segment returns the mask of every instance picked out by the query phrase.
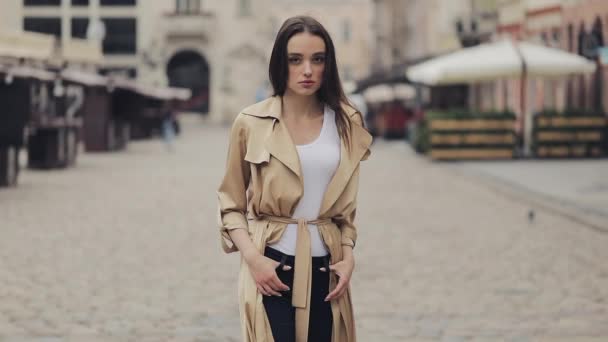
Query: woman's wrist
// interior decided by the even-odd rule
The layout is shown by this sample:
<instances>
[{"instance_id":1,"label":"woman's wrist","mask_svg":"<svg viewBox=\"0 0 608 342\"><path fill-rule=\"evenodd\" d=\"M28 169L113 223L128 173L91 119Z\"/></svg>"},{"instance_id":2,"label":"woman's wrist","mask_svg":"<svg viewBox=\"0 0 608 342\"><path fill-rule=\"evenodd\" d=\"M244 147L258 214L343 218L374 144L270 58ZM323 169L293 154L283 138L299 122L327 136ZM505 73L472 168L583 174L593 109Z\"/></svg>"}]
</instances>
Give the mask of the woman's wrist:
<instances>
[{"instance_id":1,"label":"woman's wrist","mask_svg":"<svg viewBox=\"0 0 608 342\"><path fill-rule=\"evenodd\" d=\"M257 257L261 254L254 248L248 248L242 251L242 256L246 263L249 264Z\"/></svg>"},{"instance_id":2,"label":"woman's wrist","mask_svg":"<svg viewBox=\"0 0 608 342\"><path fill-rule=\"evenodd\" d=\"M242 229L233 229L229 231L229 235L240 252L242 257L248 264L260 254L253 243L246 229Z\"/></svg>"},{"instance_id":3,"label":"woman's wrist","mask_svg":"<svg viewBox=\"0 0 608 342\"><path fill-rule=\"evenodd\" d=\"M343 256L343 260L353 261L354 263L354 257L353 250L352 246L346 245L342 245Z\"/></svg>"}]
</instances>

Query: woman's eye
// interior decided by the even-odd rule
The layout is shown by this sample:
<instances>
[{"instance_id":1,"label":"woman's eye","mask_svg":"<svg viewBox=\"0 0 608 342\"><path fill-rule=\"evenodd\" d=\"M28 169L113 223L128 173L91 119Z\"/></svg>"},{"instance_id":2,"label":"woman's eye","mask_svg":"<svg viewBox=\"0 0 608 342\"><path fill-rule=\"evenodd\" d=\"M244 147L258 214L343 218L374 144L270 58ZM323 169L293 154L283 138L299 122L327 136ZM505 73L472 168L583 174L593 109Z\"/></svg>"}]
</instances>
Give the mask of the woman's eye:
<instances>
[{"instance_id":1,"label":"woman's eye","mask_svg":"<svg viewBox=\"0 0 608 342\"><path fill-rule=\"evenodd\" d=\"M313 60L314 63L319 64L324 62L325 58L323 57L314 57Z\"/></svg>"},{"instance_id":2,"label":"woman's eye","mask_svg":"<svg viewBox=\"0 0 608 342\"><path fill-rule=\"evenodd\" d=\"M300 58L298 57L292 57L288 59L289 63L292 64L296 64L300 62Z\"/></svg>"}]
</instances>

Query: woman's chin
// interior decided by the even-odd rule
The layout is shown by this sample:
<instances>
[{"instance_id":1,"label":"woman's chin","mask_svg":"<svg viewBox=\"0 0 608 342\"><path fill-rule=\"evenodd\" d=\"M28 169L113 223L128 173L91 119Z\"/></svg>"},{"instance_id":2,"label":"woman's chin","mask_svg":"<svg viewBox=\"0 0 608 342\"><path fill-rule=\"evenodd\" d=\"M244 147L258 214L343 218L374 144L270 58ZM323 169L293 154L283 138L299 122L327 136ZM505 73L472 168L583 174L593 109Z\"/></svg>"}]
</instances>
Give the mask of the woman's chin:
<instances>
[{"instance_id":1,"label":"woman's chin","mask_svg":"<svg viewBox=\"0 0 608 342\"><path fill-rule=\"evenodd\" d=\"M299 96L311 96L315 94L318 90L319 89L313 88L301 88L297 89L294 89L290 92L293 94Z\"/></svg>"}]
</instances>

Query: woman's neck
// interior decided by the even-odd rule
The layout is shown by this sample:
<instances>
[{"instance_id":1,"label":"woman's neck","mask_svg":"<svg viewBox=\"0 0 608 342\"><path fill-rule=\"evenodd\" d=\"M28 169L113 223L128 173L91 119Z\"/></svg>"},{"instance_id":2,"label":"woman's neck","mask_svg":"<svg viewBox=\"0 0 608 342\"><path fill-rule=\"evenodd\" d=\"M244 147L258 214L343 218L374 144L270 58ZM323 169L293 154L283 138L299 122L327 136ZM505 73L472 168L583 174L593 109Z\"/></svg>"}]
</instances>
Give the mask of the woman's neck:
<instances>
[{"instance_id":1,"label":"woman's neck","mask_svg":"<svg viewBox=\"0 0 608 342\"><path fill-rule=\"evenodd\" d=\"M293 94L289 94L286 92L282 98L283 107L283 111L282 115L286 115L290 117L295 117L293 116L301 117L314 118L319 116L319 113L323 113L323 107L321 103L316 96L301 96Z\"/></svg>"}]
</instances>

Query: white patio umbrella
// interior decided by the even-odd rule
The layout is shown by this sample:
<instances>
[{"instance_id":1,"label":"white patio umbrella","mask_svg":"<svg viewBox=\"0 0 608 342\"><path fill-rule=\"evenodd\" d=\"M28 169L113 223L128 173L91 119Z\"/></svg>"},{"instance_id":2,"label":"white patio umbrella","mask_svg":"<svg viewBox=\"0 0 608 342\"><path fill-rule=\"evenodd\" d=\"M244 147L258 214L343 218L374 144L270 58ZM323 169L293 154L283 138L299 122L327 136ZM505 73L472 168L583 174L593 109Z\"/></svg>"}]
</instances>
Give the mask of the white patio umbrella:
<instances>
[{"instance_id":1,"label":"white patio umbrella","mask_svg":"<svg viewBox=\"0 0 608 342\"><path fill-rule=\"evenodd\" d=\"M525 42L516 42L509 39L464 49L418 64L407 69L406 74L410 80L429 85L440 85L470 83L506 78L521 77L521 93L522 133L525 129L526 111L525 101L527 76L551 78L576 74L593 73L597 65L583 57L557 49ZM526 145L530 139L525 139ZM525 149L529 151L529 144Z\"/></svg>"},{"instance_id":2,"label":"white patio umbrella","mask_svg":"<svg viewBox=\"0 0 608 342\"><path fill-rule=\"evenodd\" d=\"M410 80L430 85L469 83L491 80L500 78L533 76L540 77L557 77L572 74L591 73L595 71L596 64L583 57L557 49L525 42L516 42L509 40L503 40L497 42L485 44L461 50L435 58L408 68L406 74Z\"/></svg>"},{"instance_id":3,"label":"white patio umbrella","mask_svg":"<svg viewBox=\"0 0 608 342\"><path fill-rule=\"evenodd\" d=\"M416 96L416 89L413 85L402 83L400 83L393 86L394 95L396 99L405 100L411 100L415 98Z\"/></svg>"},{"instance_id":4,"label":"white patio umbrella","mask_svg":"<svg viewBox=\"0 0 608 342\"><path fill-rule=\"evenodd\" d=\"M392 86L385 84L381 84L374 86L370 87L363 91L363 96L368 103L387 102L394 100L394 91Z\"/></svg>"},{"instance_id":5,"label":"white patio umbrella","mask_svg":"<svg viewBox=\"0 0 608 342\"><path fill-rule=\"evenodd\" d=\"M385 102L389 102L395 100L410 100L416 97L416 91L415 87L409 84L401 83L397 84L382 84L370 87L366 89L363 93L363 98L370 103Z\"/></svg>"}]
</instances>

